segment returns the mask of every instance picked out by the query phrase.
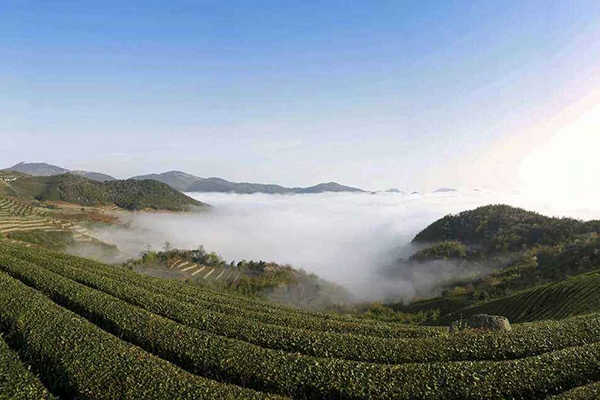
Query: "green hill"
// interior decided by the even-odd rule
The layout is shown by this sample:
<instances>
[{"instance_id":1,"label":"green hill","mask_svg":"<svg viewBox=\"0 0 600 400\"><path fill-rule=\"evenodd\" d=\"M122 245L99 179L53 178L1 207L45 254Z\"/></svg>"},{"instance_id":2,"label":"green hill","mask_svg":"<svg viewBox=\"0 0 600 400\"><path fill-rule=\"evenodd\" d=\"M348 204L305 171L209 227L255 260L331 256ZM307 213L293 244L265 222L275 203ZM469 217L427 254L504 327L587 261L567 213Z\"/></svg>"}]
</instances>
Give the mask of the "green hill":
<instances>
[{"instance_id":1,"label":"green hill","mask_svg":"<svg viewBox=\"0 0 600 400\"><path fill-rule=\"evenodd\" d=\"M576 290L587 291L585 283L594 281L594 275L584 275L600 268L600 221L581 221L573 219L548 217L521 209L503 205L494 205L463 212L457 215L444 217L430 225L416 236L413 243L422 247L406 260L399 260L394 268L400 271L407 267L418 269L424 263L435 262L448 264L468 277L440 283L437 288L441 294L432 298L416 300L409 304L391 304L391 308L397 311L408 313L439 311L441 318L437 323L446 324L462 315L491 312L500 314L516 321L525 321L548 318L562 318L583 312L599 309L595 299L589 298L589 304L570 292L566 297L580 301L580 309L563 308L563 296L545 298L549 290L560 292L572 287ZM574 276L581 276L581 281L569 280ZM486 272L477 274L469 272L478 270ZM531 297L523 297L525 293L532 293ZM582 287L573 286L578 281ZM541 306L544 311L537 312Z\"/></svg>"},{"instance_id":2,"label":"green hill","mask_svg":"<svg viewBox=\"0 0 600 400\"><path fill-rule=\"evenodd\" d=\"M183 194L165 184L150 180L145 181L121 180L101 182L90 180L80 176L69 174L44 177L37 177L20 175L17 179L0 185L0 195L14 196L29 199L35 199L41 201L61 201L86 206L94 206L115 204L120 207L129 210L153 209L158 210L184 211L193 206L201 207L206 205Z\"/></svg>"},{"instance_id":3,"label":"green hill","mask_svg":"<svg viewBox=\"0 0 600 400\"><path fill-rule=\"evenodd\" d=\"M541 215L537 213L505 205L493 205L482 207L455 215L449 215L431 224L414 238L413 242L419 244L427 244L445 241L458 241L475 248L481 248L485 253L516 251L540 245L554 245L571 240L577 235L594 232L600 233L600 221L583 222L578 220L567 218L553 218Z\"/></svg>"},{"instance_id":4,"label":"green hill","mask_svg":"<svg viewBox=\"0 0 600 400\"><path fill-rule=\"evenodd\" d=\"M201 285L254 298L267 299L280 303L309 309L320 310L333 305L353 303L354 298L350 293L338 285L324 280L315 275L293 267L272 262L247 260L227 262L214 252L208 252L201 246L194 250L168 249L164 251L145 250L140 259L129 259L123 266L147 275L182 280L194 285Z\"/></svg>"},{"instance_id":5,"label":"green hill","mask_svg":"<svg viewBox=\"0 0 600 400\"><path fill-rule=\"evenodd\" d=\"M57 253L0 241L0 333L4 344L0 343L0 393L9 395L26 386L31 398L49 398L48 392L63 398L122 398L125 392L130 399L173 399L220 398L233 399L286 397L308 399L418 399L542 398L579 388L578 392L593 390L592 383L600 381L600 316L595 314L559 321L545 321L514 326L513 332L449 334L446 328L409 326L309 312L200 287L143 276L129 270Z\"/></svg>"}]
</instances>

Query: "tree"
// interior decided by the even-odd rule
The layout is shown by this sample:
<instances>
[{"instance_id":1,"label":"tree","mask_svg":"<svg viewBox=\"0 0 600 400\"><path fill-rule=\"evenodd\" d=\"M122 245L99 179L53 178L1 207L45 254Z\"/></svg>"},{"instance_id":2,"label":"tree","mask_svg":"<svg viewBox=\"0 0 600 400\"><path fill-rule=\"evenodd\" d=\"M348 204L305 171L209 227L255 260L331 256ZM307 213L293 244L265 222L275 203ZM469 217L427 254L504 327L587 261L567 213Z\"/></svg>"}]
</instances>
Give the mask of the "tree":
<instances>
[{"instance_id":1,"label":"tree","mask_svg":"<svg viewBox=\"0 0 600 400\"><path fill-rule=\"evenodd\" d=\"M152 252L152 246L149 244L147 244L144 248L143 254L148 254Z\"/></svg>"}]
</instances>

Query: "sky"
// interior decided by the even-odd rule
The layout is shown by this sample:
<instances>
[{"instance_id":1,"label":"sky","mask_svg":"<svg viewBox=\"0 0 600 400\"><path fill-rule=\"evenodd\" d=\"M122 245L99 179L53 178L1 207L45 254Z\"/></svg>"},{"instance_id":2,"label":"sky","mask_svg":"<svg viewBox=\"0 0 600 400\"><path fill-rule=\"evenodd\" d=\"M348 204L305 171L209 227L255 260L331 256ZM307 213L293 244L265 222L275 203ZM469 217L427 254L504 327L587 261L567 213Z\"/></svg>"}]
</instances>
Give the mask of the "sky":
<instances>
[{"instance_id":1,"label":"sky","mask_svg":"<svg viewBox=\"0 0 600 400\"><path fill-rule=\"evenodd\" d=\"M597 0L531 1L189 1L101 1L0 1L0 168L22 161L42 161L73 169L100 171L120 178L179 169L202 177L217 176L231 180L302 186L331 181L373 190L395 187L405 190L432 190L442 186L509 190L525 188L543 193L558 184L572 185L574 176L557 173L557 158L567 166L580 161L580 149L589 149L598 144L598 124L587 125L587 134L578 134L577 125L600 112L600 4ZM584 179L598 165L587 152L585 162L571 172L578 175L578 191L585 190ZM559 181L547 177L549 172L560 174Z\"/></svg>"}]
</instances>

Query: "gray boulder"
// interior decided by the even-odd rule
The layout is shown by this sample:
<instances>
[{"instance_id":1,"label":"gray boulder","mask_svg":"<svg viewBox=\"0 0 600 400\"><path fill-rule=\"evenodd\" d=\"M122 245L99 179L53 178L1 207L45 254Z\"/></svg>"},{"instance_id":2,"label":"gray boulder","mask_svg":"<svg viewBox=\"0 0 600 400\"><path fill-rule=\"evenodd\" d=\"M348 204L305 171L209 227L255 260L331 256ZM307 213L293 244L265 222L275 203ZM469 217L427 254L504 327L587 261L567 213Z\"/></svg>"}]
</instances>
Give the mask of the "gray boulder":
<instances>
[{"instance_id":1,"label":"gray boulder","mask_svg":"<svg viewBox=\"0 0 600 400\"><path fill-rule=\"evenodd\" d=\"M459 320L452 323L449 330L452 333L468 329L482 330L487 331L511 331L512 329L509 321L506 317L500 316L482 314L478 314L468 318Z\"/></svg>"}]
</instances>

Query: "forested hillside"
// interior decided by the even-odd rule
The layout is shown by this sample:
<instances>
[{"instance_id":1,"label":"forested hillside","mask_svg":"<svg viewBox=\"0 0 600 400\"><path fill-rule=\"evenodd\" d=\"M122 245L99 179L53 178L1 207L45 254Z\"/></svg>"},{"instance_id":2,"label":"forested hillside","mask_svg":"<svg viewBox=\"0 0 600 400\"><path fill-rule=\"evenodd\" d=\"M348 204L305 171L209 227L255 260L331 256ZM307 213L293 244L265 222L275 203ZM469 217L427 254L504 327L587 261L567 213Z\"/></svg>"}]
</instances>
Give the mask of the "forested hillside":
<instances>
[{"instance_id":1,"label":"forested hillside","mask_svg":"<svg viewBox=\"0 0 600 400\"><path fill-rule=\"evenodd\" d=\"M600 234L600 221L584 222L569 218L553 218L544 216L537 213L505 205L491 205L464 212L457 215L449 215L435 222L419 233L414 239L414 243L426 244L452 240L481 249L486 253L516 251L541 245L554 245L574 239L577 235L595 232Z\"/></svg>"},{"instance_id":2,"label":"forested hillside","mask_svg":"<svg viewBox=\"0 0 600 400\"><path fill-rule=\"evenodd\" d=\"M189 210L191 206L201 207L206 205L183 194L163 183L151 180L142 181L130 180L97 182L80 176L70 174L59 175L46 177L19 176L13 181L4 181L4 185L0 186L0 194L44 201L60 201L87 206L94 206L115 204L123 209L132 210L154 209L159 210L182 211Z\"/></svg>"},{"instance_id":3,"label":"forested hillside","mask_svg":"<svg viewBox=\"0 0 600 400\"><path fill-rule=\"evenodd\" d=\"M459 273L463 271L481 271L477 274L465 273L466 277L440 283L438 289L441 294L435 297L416 300L408 304L392 304L392 310L409 313L438 311L441 317L437 324L447 324L463 315L471 315L483 312L501 314L517 321L527 321L551 318L560 318L596 310L599 306L590 288L597 286L596 271L600 270L600 221L582 221L566 218L552 218L521 209L503 205L493 205L445 217L433 223L417 235L413 243L421 248L406 260L399 260L395 267L401 271L408 266L412 268L425 268L432 263L443 263L451 266ZM571 307L570 303L578 303L578 307ZM586 295L581 298L576 291Z\"/></svg>"}]
</instances>

